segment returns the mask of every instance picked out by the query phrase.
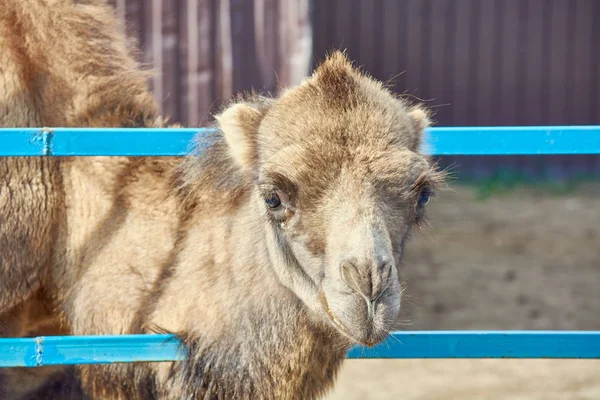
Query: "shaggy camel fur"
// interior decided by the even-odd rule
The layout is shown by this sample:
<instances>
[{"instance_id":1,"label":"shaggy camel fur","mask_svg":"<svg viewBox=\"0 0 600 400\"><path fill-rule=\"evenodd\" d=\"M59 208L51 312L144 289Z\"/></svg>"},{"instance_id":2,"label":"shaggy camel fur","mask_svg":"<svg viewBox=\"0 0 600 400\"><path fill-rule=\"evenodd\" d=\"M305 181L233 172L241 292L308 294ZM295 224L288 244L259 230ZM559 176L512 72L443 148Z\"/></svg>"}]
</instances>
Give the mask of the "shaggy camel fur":
<instances>
[{"instance_id":1,"label":"shaggy camel fur","mask_svg":"<svg viewBox=\"0 0 600 400\"><path fill-rule=\"evenodd\" d=\"M328 57L301 85L284 90L275 98L252 96L237 99L216 116L217 132L201 139L201 150L183 158L157 157L1 158L0 167L0 336L174 332L187 347L187 357L182 362L81 366L76 369L41 369L32 374L11 370L0 375L5 398L43 398L52 390L80 381L87 394L95 398L142 399L248 398L307 399L322 396L330 387L350 345L372 345L384 340L400 310L401 292L397 269L405 242L413 228L423 222L425 205L443 176L418 149L428 120L425 112L394 97L382 85L353 67L339 51ZM142 127L165 126L146 86L146 75L139 70L110 8L97 0L4 0L0 5L0 126L109 126Z\"/></svg>"}]
</instances>

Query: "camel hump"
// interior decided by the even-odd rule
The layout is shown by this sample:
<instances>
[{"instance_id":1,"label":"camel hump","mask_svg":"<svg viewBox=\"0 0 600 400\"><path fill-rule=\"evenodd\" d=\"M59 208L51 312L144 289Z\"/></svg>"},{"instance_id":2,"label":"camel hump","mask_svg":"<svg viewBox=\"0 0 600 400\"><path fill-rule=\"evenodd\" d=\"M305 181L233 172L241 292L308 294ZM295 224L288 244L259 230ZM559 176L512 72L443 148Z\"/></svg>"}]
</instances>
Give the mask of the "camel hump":
<instances>
[{"instance_id":1,"label":"camel hump","mask_svg":"<svg viewBox=\"0 0 600 400\"><path fill-rule=\"evenodd\" d=\"M0 3L0 46L5 49L0 56L0 85L3 89L0 94L0 126L140 127L154 127L163 126L165 122L159 115L159 109L149 89L148 82L155 72L142 69L137 61L139 57L134 39L126 37L124 27L115 14L115 10L104 1L90 0L59 1L53 0L5 0Z\"/></svg>"}]
</instances>

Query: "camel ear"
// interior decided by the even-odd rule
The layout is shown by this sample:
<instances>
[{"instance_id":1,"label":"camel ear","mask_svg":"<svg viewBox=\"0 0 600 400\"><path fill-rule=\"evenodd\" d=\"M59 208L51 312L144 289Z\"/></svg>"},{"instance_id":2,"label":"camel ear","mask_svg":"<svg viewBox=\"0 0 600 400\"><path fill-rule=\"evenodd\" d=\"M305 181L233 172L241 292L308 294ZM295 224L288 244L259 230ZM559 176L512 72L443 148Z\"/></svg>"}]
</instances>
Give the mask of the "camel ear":
<instances>
[{"instance_id":1,"label":"camel ear","mask_svg":"<svg viewBox=\"0 0 600 400\"><path fill-rule=\"evenodd\" d=\"M257 144L258 128L265 112L264 107L256 106L250 103L237 103L232 105L215 117L228 145L231 156L239 167L243 170L251 170L255 165L257 158Z\"/></svg>"},{"instance_id":2,"label":"camel ear","mask_svg":"<svg viewBox=\"0 0 600 400\"><path fill-rule=\"evenodd\" d=\"M409 139L408 148L412 151L419 152L423 137L425 128L431 125L429 117L427 113L424 109L416 107L409 111L408 115L414 128L413 132L414 136Z\"/></svg>"}]
</instances>

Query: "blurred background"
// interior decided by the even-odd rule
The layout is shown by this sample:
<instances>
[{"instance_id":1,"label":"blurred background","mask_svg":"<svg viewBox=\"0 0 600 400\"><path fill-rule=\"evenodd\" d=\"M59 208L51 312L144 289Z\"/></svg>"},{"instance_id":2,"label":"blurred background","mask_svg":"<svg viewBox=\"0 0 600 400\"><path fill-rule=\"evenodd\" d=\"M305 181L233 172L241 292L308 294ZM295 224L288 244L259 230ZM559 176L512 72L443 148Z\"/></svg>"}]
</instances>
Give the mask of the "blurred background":
<instances>
[{"instance_id":1,"label":"blurred background","mask_svg":"<svg viewBox=\"0 0 600 400\"><path fill-rule=\"evenodd\" d=\"M275 93L278 87L298 84L331 49L346 49L349 58L371 75L389 84L396 93L420 100L435 111L434 119L437 126L528 125L600 125L600 0L111 0L130 37L137 39L141 50L139 61L159 72L150 84L164 114L186 126L200 126L210 121L210 112L236 92L252 89ZM433 223L409 244L402 272L408 284L407 295L397 329L600 329L600 155L575 156L465 156L440 158L441 167L451 168L456 179L448 192L440 193L430 207ZM330 399L515 399L600 399L600 361L505 360L351 360L345 364Z\"/></svg>"}]
</instances>

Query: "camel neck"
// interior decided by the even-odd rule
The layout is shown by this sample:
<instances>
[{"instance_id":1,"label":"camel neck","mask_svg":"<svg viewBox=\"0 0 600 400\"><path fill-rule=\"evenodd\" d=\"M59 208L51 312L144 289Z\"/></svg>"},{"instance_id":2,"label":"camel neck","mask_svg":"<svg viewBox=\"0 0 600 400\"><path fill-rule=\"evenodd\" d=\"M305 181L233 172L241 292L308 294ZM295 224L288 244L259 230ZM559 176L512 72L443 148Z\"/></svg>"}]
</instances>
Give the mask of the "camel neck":
<instances>
[{"instance_id":1,"label":"camel neck","mask_svg":"<svg viewBox=\"0 0 600 400\"><path fill-rule=\"evenodd\" d=\"M171 282L164 295L165 307L159 305L157 311L163 316L180 315L182 319L172 323L188 349L189 357L174 366L175 372L169 381L172 389L185 388L185 393L177 393L177 398L221 397L226 398L313 398L316 392L330 386L347 350L346 345L332 329L315 321L307 307L294 292L282 284L274 270L267 247L258 205L248 202L235 209L235 213L196 219L190 223L180 259ZM186 297L184 306L176 310L172 308L174 301L185 289L195 287L194 293Z\"/></svg>"}]
</instances>

